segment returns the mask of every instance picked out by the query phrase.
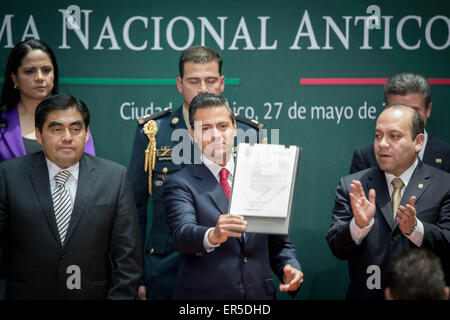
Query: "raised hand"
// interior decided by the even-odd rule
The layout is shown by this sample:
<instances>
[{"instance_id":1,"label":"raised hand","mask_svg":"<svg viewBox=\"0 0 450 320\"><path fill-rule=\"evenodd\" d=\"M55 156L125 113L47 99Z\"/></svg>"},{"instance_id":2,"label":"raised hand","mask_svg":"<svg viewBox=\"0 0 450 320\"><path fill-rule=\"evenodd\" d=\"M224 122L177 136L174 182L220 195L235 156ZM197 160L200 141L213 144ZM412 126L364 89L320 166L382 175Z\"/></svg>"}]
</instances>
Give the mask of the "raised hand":
<instances>
[{"instance_id":1,"label":"raised hand","mask_svg":"<svg viewBox=\"0 0 450 320\"><path fill-rule=\"evenodd\" d=\"M368 199L367 199L360 181L352 180L351 187L350 197L350 201L354 218L356 225L360 228L366 227L374 216L376 211L375 198L376 194L374 189L369 189Z\"/></svg>"}]
</instances>

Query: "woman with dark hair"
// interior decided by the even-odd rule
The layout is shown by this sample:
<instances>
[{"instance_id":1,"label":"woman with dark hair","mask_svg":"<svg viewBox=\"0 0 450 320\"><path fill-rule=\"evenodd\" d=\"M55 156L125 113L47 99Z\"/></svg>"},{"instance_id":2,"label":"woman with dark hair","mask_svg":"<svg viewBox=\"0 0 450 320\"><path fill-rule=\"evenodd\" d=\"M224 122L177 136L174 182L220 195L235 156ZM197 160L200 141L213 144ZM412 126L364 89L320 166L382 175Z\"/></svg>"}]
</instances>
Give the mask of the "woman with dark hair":
<instances>
[{"instance_id":1,"label":"woman with dark hair","mask_svg":"<svg viewBox=\"0 0 450 320\"><path fill-rule=\"evenodd\" d=\"M13 48L9 56L6 68L0 106L0 162L12 158L42 150L35 136L35 112L37 105L47 97L58 93L58 67L54 53L48 45L39 40L32 39L20 42ZM89 132L89 139L85 146L84 152L95 155L92 137Z\"/></svg>"}]
</instances>

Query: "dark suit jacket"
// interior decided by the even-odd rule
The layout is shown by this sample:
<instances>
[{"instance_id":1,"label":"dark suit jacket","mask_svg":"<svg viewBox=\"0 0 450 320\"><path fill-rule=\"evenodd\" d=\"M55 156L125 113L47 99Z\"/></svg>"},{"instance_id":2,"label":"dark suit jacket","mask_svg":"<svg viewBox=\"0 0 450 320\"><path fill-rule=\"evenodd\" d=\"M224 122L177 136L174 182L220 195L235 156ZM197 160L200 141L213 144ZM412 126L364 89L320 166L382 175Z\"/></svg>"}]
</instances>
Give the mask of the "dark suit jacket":
<instances>
[{"instance_id":1,"label":"dark suit jacket","mask_svg":"<svg viewBox=\"0 0 450 320\"><path fill-rule=\"evenodd\" d=\"M450 173L450 144L433 136L428 133L428 139L424 153L423 162L436 168ZM350 170L350 174L378 165L375 156L373 143L358 147L354 152Z\"/></svg>"},{"instance_id":2,"label":"dark suit jacket","mask_svg":"<svg viewBox=\"0 0 450 320\"><path fill-rule=\"evenodd\" d=\"M295 249L286 236L282 236L262 234L247 234L245 242L242 238L230 238L210 253L206 252L203 245L203 239L207 229L216 225L220 214L227 213L228 207L228 201L220 185L206 166L201 164L187 166L167 179L163 189L163 199L168 218L169 227L173 235L175 248L181 252L182 259L178 275L177 283L174 293L174 299L230 299L234 300L249 299L274 299L276 291L272 275L271 268L281 280L283 276L283 267L288 263L299 270L301 265L297 262Z\"/></svg>"},{"instance_id":3,"label":"dark suit jacket","mask_svg":"<svg viewBox=\"0 0 450 320\"><path fill-rule=\"evenodd\" d=\"M7 279L6 290L6 299L135 299L137 292L138 281L142 271L142 258L140 252L139 234L136 211L131 188L128 181L125 168L115 163L85 154L80 161L77 191L73 210L64 245L62 246L57 228L51 195L48 171L44 154L40 152L10 160L0 163L0 252L3 269L2 276ZM69 290L66 284L69 277L75 274L66 272L70 265L79 266L81 288Z\"/></svg>"},{"instance_id":4,"label":"dark suit jacket","mask_svg":"<svg viewBox=\"0 0 450 320\"><path fill-rule=\"evenodd\" d=\"M144 273L141 285L147 285L147 298L155 300L162 300L171 299L181 258L179 252L174 248L167 222L167 216L162 201L162 187L167 177L184 167L186 163L193 163L193 155L186 151L191 151L193 145L187 150L176 150L177 146L181 141L190 141L190 135L187 130L182 111L183 105L178 108L173 111L169 109L143 118L147 120L151 119L156 121L158 129L156 136L156 147L159 151L165 148L172 150L177 155L182 155L186 162L178 164L174 163L170 154L156 157L154 169L152 175L152 197L148 192L148 172L144 172L145 150L150 142L143 130L143 123L137 126L129 169L130 181L133 189L139 220L144 261ZM249 130L257 134L255 124L249 125L250 120L237 116L236 121L238 129ZM186 135L183 140L176 135L185 130ZM147 228L148 221L151 221L151 227ZM171 139L174 134L175 141ZM244 142L249 142L247 137Z\"/></svg>"},{"instance_id":5,"label":"dark suit jacket","mask_svg":"<svg viewBox=\"0 0 450 320\"><path fill-rule=\"evenodd\" d=\"M350 273L350 284L347 294L348 299L383 299L385 280L388 262L392 257L408 248L417 247L398 229L398 223L394 221L389 194L384 173L377 167L373 167L341 179L336 191L336 197L331 226L326 236L329 245L333 253L337 258L348 261ZM402 197L401 204L405 205L413 194L417 197L416 204L417 218L424 224L424 236L422 246L435 252L441 259L446 270L447 280L450 275L449 271L450 243L450 175L444 171L438 170L419 161ZM351 237L349 225L353 216L349 198L351 180L358 180L362 183L366 196L372 187L376 192L376 210L373 227L367 236L359 245L355 244ZM367 289L366 281L374 272L367 272L367 268L372 265L380 266L381 276L381 289Z\"/></svg>"}]
</instances>

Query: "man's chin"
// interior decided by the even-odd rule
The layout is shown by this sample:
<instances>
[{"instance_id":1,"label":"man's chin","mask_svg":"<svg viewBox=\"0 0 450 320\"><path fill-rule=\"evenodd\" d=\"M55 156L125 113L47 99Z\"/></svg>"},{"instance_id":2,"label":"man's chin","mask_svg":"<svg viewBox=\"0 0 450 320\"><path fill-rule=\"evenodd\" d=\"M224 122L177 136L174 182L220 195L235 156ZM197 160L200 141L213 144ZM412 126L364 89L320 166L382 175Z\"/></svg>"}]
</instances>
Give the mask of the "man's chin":
<instances>
[{"instance_id":1,"label":"man's chin","mask_svg":"<svg viewBox=\"0 0 450 320\"><path fill-rule=\"evenodd\" d=\"M76 158L77 157L70 156L64 157L66 156L61 156L54 160L53 162L59 167L63 169L65 169L72 166L76 164L80 159Z\"/></svg>"},{"instance_id":2,"label":"man's chin","mask_svg":"<svg viewBox=\"0 0 450 320\"><path fill-rule=\"evenodd\" d=\"M218 153L212 152L214 153L204 153L203 155L211 161L219 165L227 164L226 163L226 155L222 153Z\"/></svg>"}]
</instances>

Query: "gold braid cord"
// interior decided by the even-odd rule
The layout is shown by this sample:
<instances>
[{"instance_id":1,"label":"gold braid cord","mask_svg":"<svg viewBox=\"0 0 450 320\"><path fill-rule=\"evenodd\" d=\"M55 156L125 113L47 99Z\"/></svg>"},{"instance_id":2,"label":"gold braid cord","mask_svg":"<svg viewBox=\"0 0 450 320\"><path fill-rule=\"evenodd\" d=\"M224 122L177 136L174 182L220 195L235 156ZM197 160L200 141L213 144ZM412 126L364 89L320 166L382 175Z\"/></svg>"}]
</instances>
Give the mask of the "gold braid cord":
<instances>
[{"instance_id":1,"label":"gold braid cord","mask_svg":"<svg viewBox=\"0 0 450 320\"><path fill-rule=\"evenodd\" d=\"M148 182L149 188L148 190L150 195L152 195L152 173L154 169L155 165L156 155L156 139L155 137L158 131L157 125L154 120L150 120L144 125L143 130L149 139L149 143L147 148L145 151L145 158L144 169L146 173L148 169Z\"/></svg>"}]
</instances>

